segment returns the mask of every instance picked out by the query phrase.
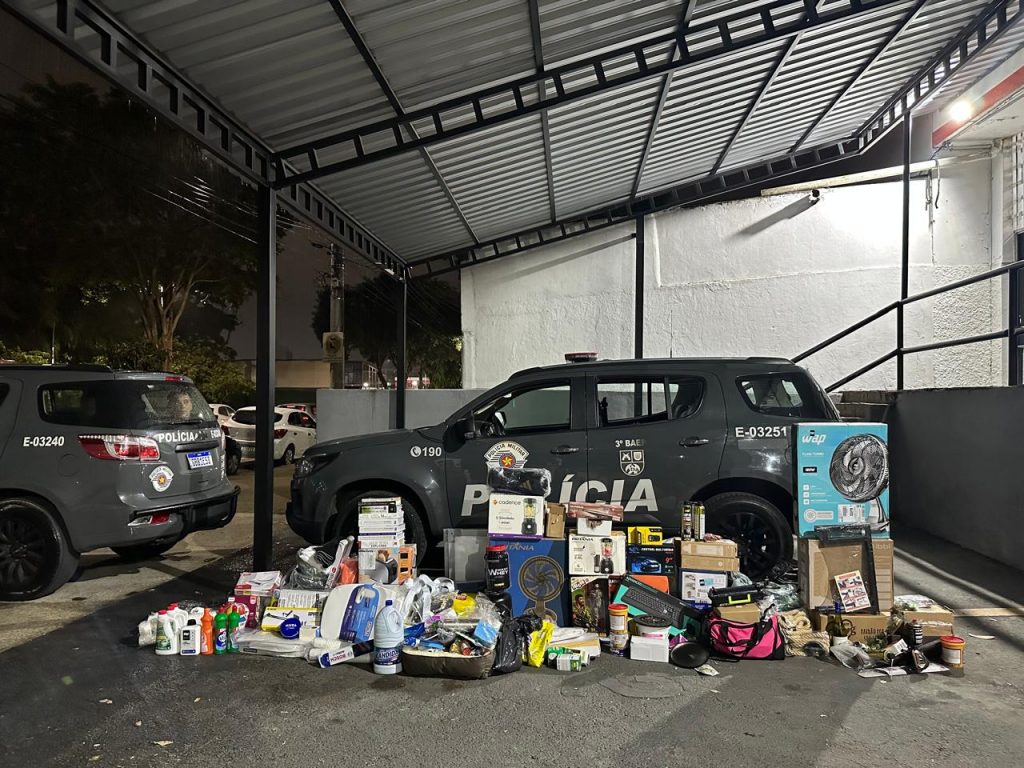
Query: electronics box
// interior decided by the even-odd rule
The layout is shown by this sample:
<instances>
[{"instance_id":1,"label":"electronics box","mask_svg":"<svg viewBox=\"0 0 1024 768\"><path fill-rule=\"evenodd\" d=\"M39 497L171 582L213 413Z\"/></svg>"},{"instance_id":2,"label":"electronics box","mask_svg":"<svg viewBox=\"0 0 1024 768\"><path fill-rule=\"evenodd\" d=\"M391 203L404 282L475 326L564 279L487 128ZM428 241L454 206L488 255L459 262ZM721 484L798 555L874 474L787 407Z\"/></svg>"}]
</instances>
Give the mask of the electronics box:
<instances>
[{"instance_id":1,"label":"electronics box","mask_svg":"<svg viewBox=\"0 0 1024 768\"><path fill-rule=\"evenodd\" d=\"M542 539L545 529L545 501L543 497L493 493L489 497L488 531L490 535L505 538Z\"/></svg>"},{"instance_id":2,"label":"electronics box","mask_svg":"<svg viewBox=\"0 0 1024 768\"><path fill-rule=\"evenodd\" d=\"M566 535L565 523L566 521L566 514L564 505L549 502L545 502L546 509L545 538L564 539Z\"/></svg>"},{"instance_id":3,"label":"electronics box","mask_svg":"<svg viewBox=\"0 0 1024 768\"><path fill-rule=\"evenodd\" d=\"M738 558L728 558L705 556L683 555L679 560L679 567L687 570L698 571L704 570L728 572L736 572L740 571L740 562Z\"/></svg>"},{"instance_id":4,"label":"electronics box","mask_svg":"<svg viewBox=\"0 0 1024 768\"><path fill-rule=\"evenodd\" d=\"M666 639L634 636L630 638L629 651L631 660L662 662L667 663L669 659L669 645Z\"/></svg>"},{"instance_id":5,"label":"electronics box","mask_svg":"<svg viewBox=\"0 0 1024 768\"><path fill-rule=\"evenodd\" d=\"M458 585L466 583L486 581L485 549L488 542L488 532L482 529L458 529L446 528L444 532L444 546L445 576L451 579Z\"/></svg>"},{"instance_id":6,"label":"electronics box","mask_svg":"<svg viewBox=\"0 0 1024 768\"><path fill-rule=\"evenodd\" d=\"M596 536L577 534L569 534L569 567L571 575L623 575L626 571L626 537L624 532L614 531L608 536Z\"/></svg>"},{"instance_id":7,"label":"electronics box","mask_svg":"<svg viewBox=\"0 0 1024 768\"><path fill-rule=\"evenodd\" d=\"M670 584L669 591L673 593L677 574L678 562L675 549L671 544L661 545L644 545L631 543L626 545L626 558L627 572L635 576L648 575L660 575L667 576Z\"/></svg>"},{"instance_id":8,"label":"electronics box","mask_svg":"<svg viewBox=\"0 0 1024 768\"><path fill-rule=\"evenodd\" d=\"M360 582L377 582L381 584L400 584L415 575L415 545L411 544L394 547L383 547L365 548L361 541L358 556L358 573Z\"/></svg>"},{"instance_id":9,"label":"electronics box","mask_svg":"<svg viewBox=\"0 0 1024 768\"><path fill-rule=\"evenodd\" d=\"M816 539L800 539L798 543L798 584L801 597L808 608L832 607L839 598L834 579L838 575L859 570L866 580L870 577L865 559L864 544L859 542L823 545ZM883 613L892 609L894 593L893 541L889 539L874 539L872 544L875 567L874 576L878 594L878 610Z\"/></svg>"},{"instance_id":10,"label":"electronics box","mask_svg":"<svg viewBox=\"0 0 1024 768\"><path fill-rule=\"evenodd\" d=\"M491 536L490 544L504 544L509 558L510 576L510 586L508 590L512 603L512 616L518 616L528 613L551 619L559 626L569 626L571 619L568 601L569 585L566 571L567 543L565 539L546 539L534 540L512 539Z\"/></svg>"},{"instance_id":11,"label":"electronics box","mask_svg":"<svg viewBox=\"0 0 1024 768\"><path fill-rule=\"evenodd\" d=\"M799 537L814 537L816 525L871 525L875 536L884 538L889 536L890 505L889 484L889 461L887 443L887 424L849 422L800 423L795 428L796 488L796 513Z\"/></svg>"},{"instance_id":12,"label":"electronics box","mask_svg":"<svg viewBox=\"0 0 1024 768\"><path fill-rule=\"evenodd\" d=\"M617 504L612 504L601 502L577 502L571 501L564 504L568 518L577 518L607 519L616 522L622 522L624 514L624 506Z\"/></svg>"},{"instance_id":13,"label":"electronics box","mask_svg":"<svg viewBox=\"0 0 1024 768\"><path fill-rule=\"evenodd\" d=\"M635 526L637 527L627 527L627 538L629 544L634 544L652 546L662 545L664 542L663 531L662 527Z\"/></svg>"},{"instance_id":14,"label":"electronics box","mask_svg":"<svg viewBox=\"0 0 1024 768\"><path fill-rule=\"evenodd\" d=\"M570 577L570 607L573 626L585 628L589 631L605 636L609 630L609 617L608 613L609 595L617 589L617 580L614 590L611 586L607 576Z\"/></svg>"},{"instance_id":15,"label":"electronics box","mask_svg":"<svg viewBox=\"0 0 1024 768\"><path fill-rule=\"evenodd\" d=\"M681 601L701 605L710 605L710 599L707 592L713 588L724 588L728 586L728 573L724 572L680 569L678 581Z\"/></svg>"},{"instance_id":16,"label":"electronics box","mask_svg":"<svg viewBox=\"0 0 1024 768\"><path fill-rule=\"evenodd\" d=\"M726 539L715 541L704 541L675 539L678 557L687 555L691 556L725 558L738 558L738 548L736 542Z\"/></svg>"}]
</instances>

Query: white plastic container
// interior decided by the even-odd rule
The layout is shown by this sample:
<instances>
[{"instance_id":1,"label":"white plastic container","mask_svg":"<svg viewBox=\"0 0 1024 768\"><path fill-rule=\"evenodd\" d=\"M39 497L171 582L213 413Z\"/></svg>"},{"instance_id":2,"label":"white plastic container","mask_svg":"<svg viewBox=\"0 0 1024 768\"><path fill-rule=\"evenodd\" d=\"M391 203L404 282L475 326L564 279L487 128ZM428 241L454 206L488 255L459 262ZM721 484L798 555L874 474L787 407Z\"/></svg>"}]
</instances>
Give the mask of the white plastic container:
<instances>
[{"instance_id":1,"label":"white plastic container","mask_svg":"<svg viewBox=\"0 0 1024 768\"><path fill-rule=\"evenodd\" d=\"M163 655L167 656L179 654L179 642L178 631L172 618L167 611L160 611L156 640L156 647L155 651L157 655Z\"/></svg>"},{"instance_id":2,"label":"white plastic container","mask_svg":"<svg viewBox=\"0 0 1024 768\"><path fill-rule=\"evenodd\" d=\"M195 619L189 619L187 625L181 629L179 635L180 655L187 656L198 656L200 651L201 629Z\"/></svg>"},{"instance_id":3,"label":"white plastic container","mask_svg":"<svg viewBox=\"0 0 1024 768\"><path fill-rule=\"evenodd\" d=\"M396 674L402 672L401 657L401 651L404 640L404 624L402 616L394 605L392 600L387 600L384 607L377 614L374 625L374 654L373 669L375 673L385 675Z\"/></svg>"}]
</instances>

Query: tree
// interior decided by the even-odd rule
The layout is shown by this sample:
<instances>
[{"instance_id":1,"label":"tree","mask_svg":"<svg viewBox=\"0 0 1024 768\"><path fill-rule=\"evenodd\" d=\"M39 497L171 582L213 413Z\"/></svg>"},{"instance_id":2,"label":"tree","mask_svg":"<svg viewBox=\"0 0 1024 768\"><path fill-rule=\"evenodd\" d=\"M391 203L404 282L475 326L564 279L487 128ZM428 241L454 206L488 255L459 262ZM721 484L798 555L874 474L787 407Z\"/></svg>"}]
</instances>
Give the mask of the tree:
<instances>
[{"instance_id":1,"label":"tree","mask_svg":"<svg viewBox=\"0 0 1024 768\"><path fill-rule=\"evenodd\" d=\"M0 336L23 346L49 347L50 333L56 328L65 359L85 358L98 347L142 336L157 353L158 368L174 368L174 339L180 323L189 307L208 306L230 318L254 287L257 264L254 243L254 191L203 151L191 138L116 90L103 97L82 83L59 84L49 79L46 84L30 84L0 114L0 142L9 161L0 190L0 250L6 267L0 287ZM288 218L281 216L281 233L287 230Z\"/></svg>"},{"instance_id":2,"label":"tree","mask_svg":"<svg viewBox=\"0 0 1024 768\"><path fill-rule=\"evenodd\" d=\"M409 284L407 313L407 357L410 371L429 379L434 387L461 387L461 318L457 291L449 283L431 279L413 281ZM393 277L382 273L374 277L345 287L345 344L347 353L356 348L365 360L375 366L381 387L389 385L382 371L385 362L397 360L397 284ZM329 312L330 290L328 276L323 274L318 287L318 300L311 317L311 327L318 339L329 329Z\"/></svg>"}]
</instances>

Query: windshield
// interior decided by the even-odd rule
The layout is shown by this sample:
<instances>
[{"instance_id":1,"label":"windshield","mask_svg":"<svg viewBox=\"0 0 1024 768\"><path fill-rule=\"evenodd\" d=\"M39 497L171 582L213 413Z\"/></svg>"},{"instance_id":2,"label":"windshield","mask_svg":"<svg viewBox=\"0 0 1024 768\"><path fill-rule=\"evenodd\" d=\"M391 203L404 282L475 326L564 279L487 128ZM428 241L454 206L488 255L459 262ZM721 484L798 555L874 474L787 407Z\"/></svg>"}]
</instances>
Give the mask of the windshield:
<instances>
[{"instance_id":1,"label":"windshield","mask_svg":"<svg viewBox=\"0 0 1024 768\"><path fill-rule=\"evenodd\" d=\"M247 425L256 425L256 409L240 409L234 413L233 417L232 417L235 422ZM275 424L282 419L282 414L275 412L274 419Z\"/></svg>"},{"instance_id":2,"label":"windshield","mask_svg":"<svg viewBox=\"0 0 1024 768\"><path fill-rule=\"evenodd\" d=\"M216 423L208 404L193 384L176 381L97 380L46 385L39 388L39 414L44 421L60 424L120 429L142 429L181 425L209 426Z\"/></svg>"}]
</instances>

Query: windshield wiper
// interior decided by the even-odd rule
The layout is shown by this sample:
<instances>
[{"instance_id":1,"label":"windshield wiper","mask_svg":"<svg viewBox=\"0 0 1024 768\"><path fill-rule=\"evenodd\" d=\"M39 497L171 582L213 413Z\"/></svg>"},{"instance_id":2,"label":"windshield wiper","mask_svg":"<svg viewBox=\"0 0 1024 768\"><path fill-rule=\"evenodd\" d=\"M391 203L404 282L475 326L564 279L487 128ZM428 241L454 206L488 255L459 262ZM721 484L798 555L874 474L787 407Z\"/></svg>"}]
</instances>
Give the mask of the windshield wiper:
<instances>
[{"instance_id":1,"label":"windshield wiper","mask_svg":"<svg viewBox=\"0 0 1024 768\"><path fill-rule=\"evenodd\" d=\"M170 422L166 422L167 427L168 426L200 425L206 423L206 420L199 418L194 418L183 420Z\"/></svg>"}]
</instances>

